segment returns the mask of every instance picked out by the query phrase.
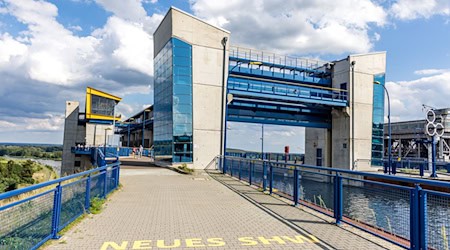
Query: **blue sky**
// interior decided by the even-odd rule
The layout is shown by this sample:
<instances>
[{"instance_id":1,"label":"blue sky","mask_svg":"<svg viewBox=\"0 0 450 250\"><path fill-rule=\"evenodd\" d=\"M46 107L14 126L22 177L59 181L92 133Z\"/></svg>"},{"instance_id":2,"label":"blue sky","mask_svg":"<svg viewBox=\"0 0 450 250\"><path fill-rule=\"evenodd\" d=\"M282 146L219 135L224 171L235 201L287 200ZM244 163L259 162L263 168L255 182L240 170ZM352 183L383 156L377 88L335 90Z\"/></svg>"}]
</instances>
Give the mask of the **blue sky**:
<instances>
[{"instance_id":1,"label":"blue sky","mask_svg":"<svg viewBox=\"0 0 450 250\"><path fill-rule=\"evenodd\" d=\"M124 97L118 109L124 116L132 115L145 106L153 103L153 44L152 33L171 5L191 13L209 22L231 31L233 44L273 51L284 54L333 60L341 59L350 54L377 51L387 51L387 87L390 92L392 101L392 117L394 121L423 118L421 103L440 108L450 106L447 101L450 97L450 14L450 0L348 0L334 1L286 0L282 1L266 0L175 0L169 1L147 0L0 0L0 142L13 142L62 143L65 100L77 100L83 103L85 86L92 86ZM284 145L290 145L293 152L301 152L304 148L304 132L303 128L265 126L265 148L270 151L282 152ZM254 150L260 150L261 125L229 123L229 146Z\"/></svg>"}]
</instances>

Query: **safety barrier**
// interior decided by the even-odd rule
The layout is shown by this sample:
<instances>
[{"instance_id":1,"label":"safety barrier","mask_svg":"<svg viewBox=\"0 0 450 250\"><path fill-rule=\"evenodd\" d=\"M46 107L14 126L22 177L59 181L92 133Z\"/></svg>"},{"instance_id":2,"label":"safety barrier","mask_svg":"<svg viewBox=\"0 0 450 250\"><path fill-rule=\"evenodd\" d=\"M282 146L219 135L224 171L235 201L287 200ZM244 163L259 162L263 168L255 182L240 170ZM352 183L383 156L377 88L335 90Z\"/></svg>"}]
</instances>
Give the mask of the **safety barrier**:
<instances>
[{"instance_id":1,"label":"safety barrier","mask_svg":"<svg viewBox=\"0 0 450 250\"><path fill-rule=\"evenodd\" d=\"M343 222L363 230L405 248L416 249L449 249L450 239L450 189L450 183L420 179L408 178L330 168L231 157L227 156L226 158L220 157L216 158L216 168L224 173L248 182L265 190L293 200L294 205L301 204L322 213L333 217L338 225Z\"/></svg>"},{"instance_id":2,"label":"safety barrier","mask_svg":"<svg viewBox=\"0 0 450 250\"><path fill-rule=\"evenodd\" d=\"M57 239L60 231L83 214L89 211L91 200L96 197L103 198L109 193L118 187L119 183L120 167L120 162L108 165L43 183L38 184L0 194L0 249L36 249L50 239Z\"/></svg>"},{"instance_id":3,"label":"safety barrier","mask_svg":"<svg viewBox=\"0 0 450 250\"><path fill-rule=\"evenodd\" d=\"M426 159L418 158L402 158L401 160L395 159L391 160L390 169L389 166L389 160L387 159L379 160L359 159L355 161L355 171L361 168L372 167L383 167L384 173L395 174L399 173L413 174L417 174L422 177L423 177L426 171L431 171L429 166L433 164ZM435 163L437 171L440 173L450 173L450 163L445 161L436 161Z\"/></svg>"}]
</instances>

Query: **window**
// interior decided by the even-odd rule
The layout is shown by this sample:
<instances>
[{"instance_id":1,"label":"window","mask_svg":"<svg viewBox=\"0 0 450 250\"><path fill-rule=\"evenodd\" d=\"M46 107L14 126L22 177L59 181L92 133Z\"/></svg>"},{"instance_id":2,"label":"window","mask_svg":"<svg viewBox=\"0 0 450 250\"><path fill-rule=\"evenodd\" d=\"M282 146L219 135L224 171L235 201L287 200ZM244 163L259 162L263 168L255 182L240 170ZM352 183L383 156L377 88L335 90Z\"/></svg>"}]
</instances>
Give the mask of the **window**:
<instances>
[{"instance_id":1,"label":"window","mask_svg":"<svg viewBox=\"0 0 450 250\"><path fill-rule=\"evenodd\" d=\"M385 74L374 75L374 82L376 81L381 84L373 84L373 101L372 140L372 152L371 156L372 160L372 165L381 166L383 161L384 147L383 143L384 137L383 139L384 133L384 94L385 94L383 86L379 86L385 84Z\"/></svg>"},{"instance_id":2,"label":"window","mask_svg":"<svg viewBox=\"0 0 450 250\"><path fill-rule=\"evenodd\" d=\"M95 95L91 95L91 113L94 114L109 116L113 116L114 109L115 105L115 100L110 99L102 97Z\"/></svg>"},{"instance_id":3,"label":"window","mask_svg":"<svg viewBox=\"0 0 450 250\"><path fill-rule=\"evenodd\" d=\"M322 148L317 148L316 151L316 166L322 166Z\"/></svg>"},{"instance_id":4,"label":"window","mask_svg":"<svg viewBox=\"0 0 450 250\"><path fill-rule=\"evenodd\" d=\"M192 141L192 71L192 46L176 38L172 38L157 55L154 60L155 76L155 86L154 91L155 95L154 114L154 133L155 155L172 156L172 162L192 162L193 156Z\"/></svg>"}]
</instances>

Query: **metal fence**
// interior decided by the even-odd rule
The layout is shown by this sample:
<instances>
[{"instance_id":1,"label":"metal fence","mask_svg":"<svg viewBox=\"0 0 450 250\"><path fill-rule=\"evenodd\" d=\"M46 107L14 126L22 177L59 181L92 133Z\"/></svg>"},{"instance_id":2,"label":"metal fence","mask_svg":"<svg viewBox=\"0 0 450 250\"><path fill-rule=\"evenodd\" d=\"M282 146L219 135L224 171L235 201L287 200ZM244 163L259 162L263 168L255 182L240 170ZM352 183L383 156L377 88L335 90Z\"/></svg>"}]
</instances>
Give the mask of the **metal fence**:
<instances>
[{"instance_id":1,"label":"metal fence","mask_svg":"<svg viewBox=\"0 0 450 250\"><path fill-rule=\"evenodd\" d=\"M224 173L248 182L252 185L259 186L270 193L274 193L292 200L295 205L301 204L334 218L337 224L343 222L385 239L404 248L417 249L449 249L450 241L450 192L450 183L420 179L391 176L379 174L294 164L233 157L218 157L216 161L216 168Z\"/></svg>"},{"instance_id":2,"label":"metal fence","mask_svg":"<svg viewBox=\"0 0 450 250\"><path fill-rule=\"evenodd\" d=\"M109 193L118 187L119 181L120 163L118 162L113 164L46 182L15 190L0 194L0 250L7 249L36 249L50 239L58 239L58 233L65 227L83 214L89 211L91 200L96 197L103 198Z\"/></svg>"}]
</instances>

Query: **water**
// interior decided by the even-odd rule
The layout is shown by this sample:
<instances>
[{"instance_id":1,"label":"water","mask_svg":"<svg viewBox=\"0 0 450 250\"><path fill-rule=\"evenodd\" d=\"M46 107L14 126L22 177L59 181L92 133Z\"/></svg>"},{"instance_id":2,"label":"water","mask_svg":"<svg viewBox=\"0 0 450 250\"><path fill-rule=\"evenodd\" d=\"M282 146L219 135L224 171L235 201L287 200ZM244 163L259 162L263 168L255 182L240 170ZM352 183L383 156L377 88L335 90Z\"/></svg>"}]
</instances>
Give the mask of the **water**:
<instances>
[{"instance_id":1,"label":"water","mask_svg":"<svg viewBox=\"0 0 450 250\"><path fill-rule=\"evenodd\" d=\"M367 184L356 181L350 185L345 185L343 191L343 204L344 208L343 215L351 219L360 225L368 225L408 240L410 239L410 191L377 185ZM427 211L428 245L436 249L447 249L450 244L450 198L429 194L427 198ZM323 182L302 178L300 181L300 199L304 200L326 209L331 212L334 208L334 190L333 183L329 182ZM293 181L286 182L286 180L292 180L285 174L282 176L274 176L274 187L278 187L279 190L291 195L293 191Z\"/></svg>"},{"instance_id":2,"label":"water","mask_svg":"<svg viewBox=\"0 0 450 250\"><path fill-rule=\"evenodd\" d=\"M395 235L406 240L410 240L410 188L406 187L402 188L387 187L382 185L366 183L359 181L353 181L349 183L344 178L343 199L344 217L348 218L360 226L368 226L377 228L389 234ZM447 249L450 244L450 198L438 195L428 194L427 201L427 210L428 246L436 249ZM303 173L301 175L299 191L300 199L316 205L326 210L332 214L334 207L334 187L332 182L323 182L330 178L323 175L321 180L318 180L319 175ZM273 188L277 191L293 197L293 170L274 168L274 177ZM262 185L263 179L262 166L255 164L252 179L253 184ZM241 177L248 180L249 174L247 165L241 165ZM233 176L238 176L239 168L233 165Z\"/></svg>"},{"instance_id":3,"label":"water","mask_svg":"<svg viewBox=\"0 0 450 250\"><path fill-rule=\"evenodd\" d=\"M31 160L44 165L47 165L53 168L54 171L59 175L60 171L61 173L61 168L62 162L60 161L45 159L26 158L16 157L6 156L2 156L2 158L16 160Z\"/></svg>"}]
</instances>

